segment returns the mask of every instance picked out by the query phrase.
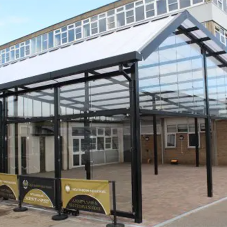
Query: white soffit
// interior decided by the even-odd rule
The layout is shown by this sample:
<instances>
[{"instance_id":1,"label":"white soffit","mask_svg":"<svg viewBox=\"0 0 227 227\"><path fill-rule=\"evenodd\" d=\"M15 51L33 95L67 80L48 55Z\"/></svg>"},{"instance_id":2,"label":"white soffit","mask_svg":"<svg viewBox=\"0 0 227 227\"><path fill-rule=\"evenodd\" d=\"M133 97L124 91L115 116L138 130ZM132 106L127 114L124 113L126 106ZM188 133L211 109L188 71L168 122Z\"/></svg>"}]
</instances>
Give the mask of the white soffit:
<instances>
[{"instance_id":1,"label":"white soffit","mask_svg":"<svg viewBox=\"0 0 227 227\"><path fill-rule=\"evenodd\" d=\"M73 45L50 52L12 64L0 68L0 84L2 84L46 73L75 66L124 54L136 51L140 51L145 45L159 34L163 29L167 27L170 22L174 20L176 16L173 16L128 28L124 30L115 32L108 35L102 36Z\"/></svg>"}]
</instances>

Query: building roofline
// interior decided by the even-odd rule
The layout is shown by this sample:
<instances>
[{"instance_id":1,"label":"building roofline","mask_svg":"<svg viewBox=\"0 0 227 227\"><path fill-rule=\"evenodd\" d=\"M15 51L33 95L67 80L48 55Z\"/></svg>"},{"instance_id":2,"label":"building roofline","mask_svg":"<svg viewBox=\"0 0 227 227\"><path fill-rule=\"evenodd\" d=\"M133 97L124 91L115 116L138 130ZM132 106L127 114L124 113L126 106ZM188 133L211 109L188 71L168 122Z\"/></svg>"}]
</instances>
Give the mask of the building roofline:
<instances>
[{"instance_id":1,"label":"building roofline","mask_svg":"<svg viewBox=\"0 0 227 227\"><path fill-rule=\"evenodd\" d=\"M118 0L103 6L97 8L78 15L62 21L49 26L21 37L1 45L0 46L0 50L7 48L19 43L23 42L27 40L38 36L49 32L60 28L75 22L78 21L83 20L101 13L103 13L107 11L124 5L128 3L136 1L137 0Z\"/></svg>"}]
</instances>

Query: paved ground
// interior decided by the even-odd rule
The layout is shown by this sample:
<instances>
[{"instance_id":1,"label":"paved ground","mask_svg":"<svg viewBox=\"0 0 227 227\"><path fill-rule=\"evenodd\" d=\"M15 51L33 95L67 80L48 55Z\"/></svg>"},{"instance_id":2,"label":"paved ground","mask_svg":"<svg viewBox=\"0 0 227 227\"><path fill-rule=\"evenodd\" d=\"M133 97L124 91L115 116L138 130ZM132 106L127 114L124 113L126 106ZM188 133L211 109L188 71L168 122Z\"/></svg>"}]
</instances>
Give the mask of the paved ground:
<instances>
[{"instance_id":1,"label":"paved ground","mask_svg":"<svg viewBox=\"0 0 227 227\"><path fill-rule=\"evenodd\" d=\"M182 217L178 217L177 220L172 220L168 221L169 223L164 223L157 226L155 227L226 227L227 225L227 217L226 213L227 209L227 202L225 199L225 201L212 205L202 209L196 210Z\"/></svg>"},{"instance_id":2,"label":"paved ground","mask_svg":"<svg viewBox=\"0 0 227 227\"><path fill-rule=\"evenodd\" d=\"M149 165L143 165L142 174L143 172L143 215L144 221L142 226L151 227L189 211L213 202L222 198L227 197L227 181L225 181L226 177L227 167L213 167L214 191L214 197L209 199L206 195L206 171L205 167L196 168L192 166L174 166L168 165L160 166L159 172L159 176L153 176L153 166ZM118 165L114 165L95 167L93 173L93 179L99 179L116 180L117 184L117 192L118 210L131 211L131 207L130 170L130 165L120 164ZM76 178L84 178L84 169L76 169L63 172L63 177ZM40 225L43 226L57 226L55 222L50 221L50 215L40 215L40 219L37 214L32 220L33 222L36 218L39 222L42 216L46 218L48 225ZM6 223L11 221L11 216L6 215L1 217L0 227L15 226ZM101 222L89 221L87 226L97 227L94 225L101 227L106 225L109 220L104 221L103 216ZM122 219L120 220L128 224L133 225L133 221ZM84 224L84 217L73 218L74 221L83 220ZM43 174L47 177L53 176L52 172ZM31 215L23 214L30 218ZM34 227L39 226L32 223ZM1 221L6 218L5 222ZM99 219L98 215L95 219ZM27 224L26 220L23 224Z\"/></svg>"}]
</instances>

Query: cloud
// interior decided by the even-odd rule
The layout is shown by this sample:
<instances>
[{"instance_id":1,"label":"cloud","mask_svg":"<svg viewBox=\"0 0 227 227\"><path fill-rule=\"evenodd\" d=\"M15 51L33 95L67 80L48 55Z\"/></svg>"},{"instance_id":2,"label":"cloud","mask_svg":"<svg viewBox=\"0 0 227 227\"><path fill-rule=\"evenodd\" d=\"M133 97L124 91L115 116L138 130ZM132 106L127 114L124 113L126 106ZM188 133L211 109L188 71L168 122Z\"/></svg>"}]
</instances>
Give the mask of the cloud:
<instances>
[{"instance_id":1,"label":"cloud","mask_svg":"<svg viewBox=\"0 0 227 227\"><path fill-rule=\"evenodd\" d=\"M3 19L2 21L0 17L0 27L4 27L14 25L18 25L25 24L30 20L26 17L14 16L7 16L9 17L5 17L4 20Z\"/></svg>"}]
</instances>

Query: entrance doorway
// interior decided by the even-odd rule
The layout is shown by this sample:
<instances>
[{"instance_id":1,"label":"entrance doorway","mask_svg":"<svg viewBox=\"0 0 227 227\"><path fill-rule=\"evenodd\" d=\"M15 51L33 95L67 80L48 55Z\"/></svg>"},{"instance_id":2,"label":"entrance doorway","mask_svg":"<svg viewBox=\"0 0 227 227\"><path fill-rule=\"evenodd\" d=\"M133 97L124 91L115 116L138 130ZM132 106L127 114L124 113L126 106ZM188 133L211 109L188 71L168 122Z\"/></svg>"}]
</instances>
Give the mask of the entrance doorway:
<instances>
[{"instance_id":1,"label":"entrance doorway","mask_svg":"<svg viewBox=\"0 0 227 227\"><path fill-rule=\"evenodd\" d=\"M45 148L45 137L40 137L40 172L45 172L46 170L45 161L46 163L45 156L45 151L46 153Z\"/></svg>"},{"instance_id":2,"label":"entrance doorway","mask_svg":"<svg viewBox=\"0 0 227 227\"><path fill-rule=\"evenodd\" d=\"M73 138L73 167L76 167L85 165L85 159L84 142L84 137L76 137L78 138Z\"/></svg>"},{"instance_id":3,"label":"entrance doorway","mask_svg":"<svg viewBox=\"0 0 227 227\"><path fill-rule=\"evenodd\" d=\"M21 171L22 175L27 174L27 151L26 146L27 148L26 144L27 146L26 141L26 137L21 137Z\"/></svg>"}]
</instances>

